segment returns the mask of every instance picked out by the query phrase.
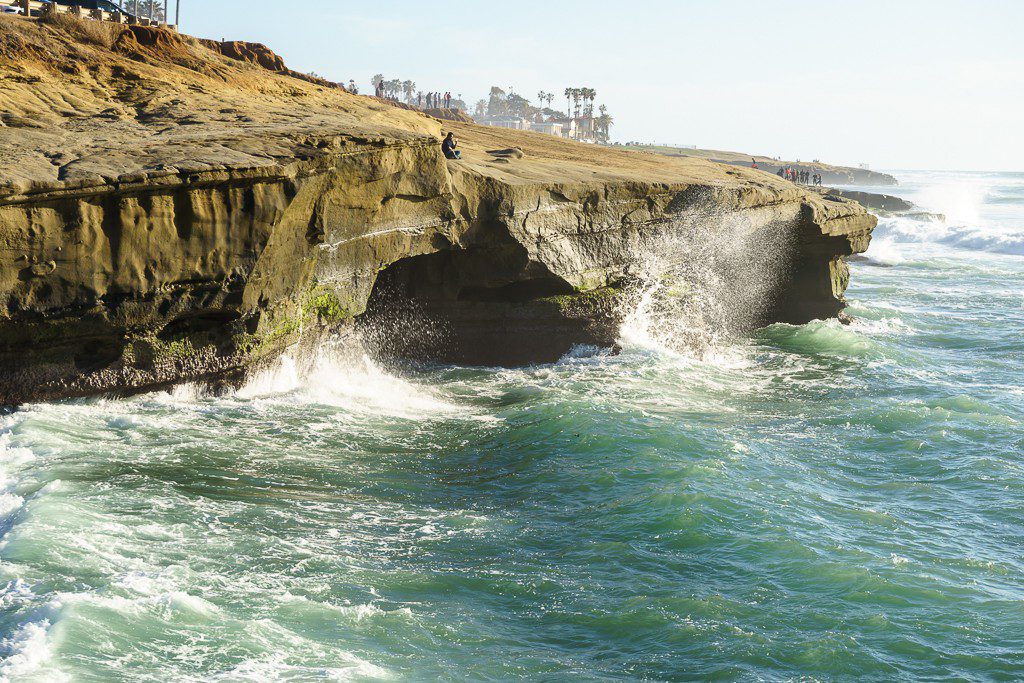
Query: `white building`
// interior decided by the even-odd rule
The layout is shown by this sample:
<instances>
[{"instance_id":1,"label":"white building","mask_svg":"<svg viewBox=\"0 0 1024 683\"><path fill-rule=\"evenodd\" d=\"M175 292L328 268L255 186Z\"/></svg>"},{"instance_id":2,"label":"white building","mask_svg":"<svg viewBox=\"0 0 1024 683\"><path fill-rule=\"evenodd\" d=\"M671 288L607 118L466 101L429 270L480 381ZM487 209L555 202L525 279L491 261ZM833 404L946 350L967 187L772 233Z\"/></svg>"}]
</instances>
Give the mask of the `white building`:
<instances>
[{"instance_id":1,"label":"white building","mask_svg":"<svg viewBox=\"0 0 1024 683\"><path fill-rule=\"evenodd\" d=\"M556 122L543 122L539 123L535 122L530 124L530 130L556 136L563 137L563 124Z\"/></svg>"},{"instance_id":2,"label":"white building","mask_svg":"<svg viewBox=\"0 0 1024 683\"><path fill-rule=\"evenodd\" d=\"M499 117L490 117L482 119L481 123L496 127L518 130L530 130L530 123L527 119L511 116L501 116Z\"/></svg>"}]
</instances>

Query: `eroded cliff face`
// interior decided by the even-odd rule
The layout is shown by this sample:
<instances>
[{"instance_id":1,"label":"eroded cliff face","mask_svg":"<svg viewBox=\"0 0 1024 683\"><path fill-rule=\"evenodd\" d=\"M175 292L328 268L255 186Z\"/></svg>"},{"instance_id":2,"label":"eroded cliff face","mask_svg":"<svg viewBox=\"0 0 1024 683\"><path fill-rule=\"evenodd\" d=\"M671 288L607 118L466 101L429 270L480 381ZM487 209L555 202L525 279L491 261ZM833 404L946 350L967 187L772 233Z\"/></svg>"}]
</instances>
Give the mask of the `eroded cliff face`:
<instances>
[{"instance_id":1,"label":"eroded cliff face","mask_svg":"<svg viewBox=\"0 0 1024 683\"><path fill-rule=\"evenodd\" d=\"M298 341L368 327L383 353L459 362L509 364L555 360L577 343L613 345L621 316L620 295L635 276L638 255L663 243L664 236L699 228L785 253L748 323L799 322L838 315L848 277L843 256L865 250L875 221L856 203L807 194L781 181L699 160L645 158L531 134L449 122L463 141L465 161L445 161L437 149L442 124L426 117L226 59L194 44L187 68L150 53L144 65L91 47L86 55L104 74L105 95L63 82L90 125L68 138L56 106L41 102L54 68L30 59L10 68L22 79L14 94L0 92L0 104L34 102L27 118L41 127L0 128L7 159L0 168L0 404L110 392L129 393L186 381L229 382ZM247 123L233 114L254 86L260 94L259 106L246 109ZM99 116L104 104L133 109L133 116ZM123 89L117 69L134 72L131 91ZM70 38L53 35L45 39L73 50ZM207 60L207 74L196 76L196 60ZM186 109L193 124L179 126ZM37 163L59 155L60 164ZM497 153L513 146L523 154Z\"/></svg>"}]
</instances>

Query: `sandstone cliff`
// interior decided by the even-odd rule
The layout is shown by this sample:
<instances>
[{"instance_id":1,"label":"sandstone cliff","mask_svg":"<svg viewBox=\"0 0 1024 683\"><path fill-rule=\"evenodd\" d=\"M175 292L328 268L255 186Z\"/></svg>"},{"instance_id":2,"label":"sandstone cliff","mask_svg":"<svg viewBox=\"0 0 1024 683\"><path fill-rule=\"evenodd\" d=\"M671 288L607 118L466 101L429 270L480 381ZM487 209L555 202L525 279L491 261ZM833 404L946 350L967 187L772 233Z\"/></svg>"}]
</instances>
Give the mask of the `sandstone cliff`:
<instances>
[{"instance_id":1,"label":"sandstone cliff","mask_svg":"<svg viewBox=\"0 0 1024 683\"><path fill-rule=\"evenodd\" d=\"M444 323L444 340L398 330L385 341L398 353L467 362L512 363L554 360L576 342L612 344L617 323L616 295L629 280L637 250L663 234L696 225L773 246L773 236L786 235L785 266L751 320L800 322L839 314L848 277L844 257L866 249L875 221L857 204L812 194L768 175L699 160L641 155L563 141L549 136L446 122L297 77L264 53L250 60L238 46L218 47L159 31L118 28L108 45L85 41L73 31L22 19L0 18L0 405L97 393L137 391L181 381L230 379L311 333L344 333L370 318L410 310ZM449 129L460 137L465 161L446 161L439 153L440 135Z\"/></svg>"}]
</instances>

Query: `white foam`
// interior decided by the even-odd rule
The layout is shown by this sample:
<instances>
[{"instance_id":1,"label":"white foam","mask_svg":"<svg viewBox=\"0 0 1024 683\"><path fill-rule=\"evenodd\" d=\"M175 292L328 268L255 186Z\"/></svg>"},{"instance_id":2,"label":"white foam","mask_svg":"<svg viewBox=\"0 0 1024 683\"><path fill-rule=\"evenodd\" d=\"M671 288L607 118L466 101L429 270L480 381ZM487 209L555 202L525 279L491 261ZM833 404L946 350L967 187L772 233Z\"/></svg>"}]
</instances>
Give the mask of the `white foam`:
<instances>
[{"instance_id":1,"label":"white foam","mask_svg":"<svg viewBox=\"0 0 1024 683\"><path fill-rule=\"evenodd\" d=\"M914 329L900 318L894 317L886 317L873 320L860 317L855 317L854 322L850 326L853 330L870 335L896 336L909 335L916 333Z\"/></svg>"},{"instance_id":2,"label":"white foam","mask_svg":"<svg viewBox=\"0 0 1024 683\"><path fill-rule=\"evenodd\" d=\"M607 355L608 350L594 345L578 344L575 345L559 359L559 362L568 362L573 360L588 359L597 357Z\"/></svg>"},{"instance_id":3,"label":"white foam","mask_svg":"<svg viewBox=\"0 0 1024 683\"><path fill-rule=\"evenodd\" d=\"M59 671L55 671L49 666L53 658L48 637L50 622L47 618L23 624L9 636L0 640L0 650L6 654L0 662L0 681L14 681L32 676L42 680L57 682L71 680L68 676Z\"/></svg>"},{"instance_id":4,"label":"white foam","mask_svg":"<svg viewBox=\"0 0 1024 683\"><path fill-rule=\"evenodd\" d=\"M283 394L296 390L302 384L295 360L290 353L285 353L269 366L250 376L245 383L235 394L240 398L248 399Z\"/></svg>"},{"instance_id":5,"label":"white foam","mask_svg":"<svg viewBox=\"0 0 1024 683\"><path fill-rule=\"evenodd\" d=\"M968 250L1013 255L1024 255L1024 231L1005 229L1000 230L962 224L946 225L920 221L909 218L898 217L887 219L880 223L878 231L879 238L874 241L894 246L898 243L933 243ZM875 257L874 243L867 253L869 258Z\"/></svg>"},{"instance_id":6,"label":"white foam","mask_svg":"<svg viewBox=\"0 0 1024 683\"><path fill-rule=\"evenodd\" d=\"M19 479L16 473L28 463L35 459L35 454L29 448L15 447L10 446L11 432L0 433L0 520L5 520L22 507L25 499L16 492Z\"/></svg>"},{"instance_id":7,"label":"white foam","mask_svg":"<svg viewBox=\"0 0 1024 683\"><path fill-rule=\"evenodd\" d=\"M285 354L276 362L250 379L235 395L240 399L282 399L340 407L352 412L407 418L415 418L466 413L465 409L445 401L432 389L390 374L380 368L362 351L326 345L315 351L311 359L301 361L291 354Z\"/></svg>"},{"instance_id":8,"label":"white foam","mask_svg":"<svg viewBox=\"0 0 1024 683\"><path fill-rule=\"evenodd\" d=\"M247 660L221 673L200 678L190 678L185 680L205 683L210 680L217 681L251 681L261 683L266 681L289 680L313 680L336 681L366 680L370 679L387 680L393 677L387 670L345 652L340 658L349 666L318 667L287 664L284 655L278 654L262 659L253 659Z\"/></svg>"},{"instance_id":9,"label":"white foam","mask_svg":"<svg viewBox=\"0 0 1024 683\"><path fill-rule=\"evenodd\" d=\"M882 237L873 239L868 250L865 255L870 261L883 265L895 266L904 262L905 258L898 245L895 239L891 237Z\"/></svg>"}]
</instances>

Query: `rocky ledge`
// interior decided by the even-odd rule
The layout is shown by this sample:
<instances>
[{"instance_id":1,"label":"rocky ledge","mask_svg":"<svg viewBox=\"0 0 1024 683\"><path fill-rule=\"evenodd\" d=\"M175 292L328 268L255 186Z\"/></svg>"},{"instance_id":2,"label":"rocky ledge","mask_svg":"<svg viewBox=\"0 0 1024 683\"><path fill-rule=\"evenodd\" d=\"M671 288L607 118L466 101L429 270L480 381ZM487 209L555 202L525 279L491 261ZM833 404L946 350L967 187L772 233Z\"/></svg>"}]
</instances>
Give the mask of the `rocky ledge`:
<instances>
[{"instance_id":1,"label":"rocky ledge","mask_svg":"<svg viewBox=\"0 0 1024 683\"><path fill-rule=\"evenodd\" d=\"M866 249L876 221L857 203L806 192L769 175L700 160L638 155L544 136L436 119L294 75L273 58L243 59L251 50L221 48L153 29L111 27L111 35L0 16L0 403L8 405L100 393L132 393L184 381L230 382L299 341L363 331L382 353L468 363L514 364L555 360L577 343L614 345L622 308L617 302L637 275L637 256L695 230L743 244L753 260L770 251L776 266L744 316L750 325L833 317L841 313L848 272L843 258ZM461 139L464 161L446 161L439 153L440 135L449 129Z\"/></svg>"}]
</instances>

